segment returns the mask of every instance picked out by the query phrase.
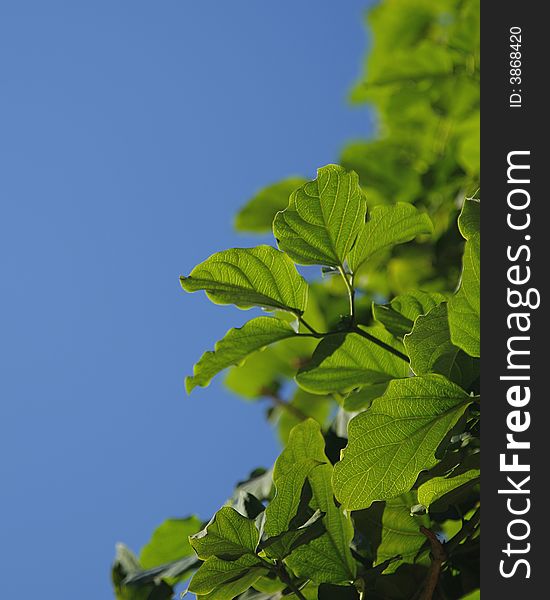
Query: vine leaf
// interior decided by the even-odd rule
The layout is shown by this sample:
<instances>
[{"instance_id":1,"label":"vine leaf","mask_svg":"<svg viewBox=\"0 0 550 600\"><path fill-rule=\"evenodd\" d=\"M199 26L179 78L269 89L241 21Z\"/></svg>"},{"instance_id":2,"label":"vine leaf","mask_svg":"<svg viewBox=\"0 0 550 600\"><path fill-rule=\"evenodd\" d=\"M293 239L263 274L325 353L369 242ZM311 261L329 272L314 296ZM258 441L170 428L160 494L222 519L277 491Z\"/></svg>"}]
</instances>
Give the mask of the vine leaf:
<instances>
[{"instance_id":1,"label":"vine leaf","mask_svg":"<svg viewBox=\"0 0 550 600\"><path fill-rule=\"evenodd\" d=\"M373 566L382 565L385 561L389 561L388 565L384 571L386 574L394 572L404 562L413 563L419 551L427 540L420 530L421 525L429 527L430 523L428 516L412 516L410 508L418 502L416 492L412 491L386 501L373 503L369 509L353 512L353 519L356 529L360 532L366 546L371 550L375 550ZM399 560L390 560L400 556Z\"/></svg>"},{"instance_id":2,"label":"vine leaf","mask_svg":"<svg viewBox=\"0 0 550 600\"><path fill-rule=\"evenodd\" d=\"M277 182L266 187L261 190L240 209L236 216L234 224L237 230L258 233L266 233L271 231L274 217L277 212L286 208L288 204L291 193L299 187L305 184L307 180L300 177L291 177L284 180Z\"/></svg>"},{"instance_id":3,"label":"vine leaf","mask_svg":"<svg viewBox=\"0 0 550 600\"><path fill-rule=\"evenodd\" d=\"M373 303L373 317L397 338L401 338L411 332L415 321L419 316L427 314L430 310L446 300L445 295L435 292L411 291L409 293L397 296L388 304L384 305L378 305Z\"/></svg>"},{"instance_id":4,"label":"vine leaf","mask_svg":"<svg viewBox=\"0 0 550 600\"><path fill-rule=\"evenodd\" d=\"M463 267L460 286L457 292L449 301L449 323L452 342L471 356L480 357L480 261L479 200L467 199L464 204L459 220L459 228L466 241L463 257Z\"/></svg>"},{"instance_id":5,"label":"vine leaf","mask_svg":"<svg viewBox=\"0 0 550 600\"><path fill-rule=\"evenodd\" d=\"M311 265L324 265L343 268L345 259L349 252L365 219L366 209L366 200L358 182L358 176L353 172L348 172L338 165L328 165L317 170L317 179L307 183L291 194L288 207L276 215L273 224L273 231L280 249L284 251L298 264Z\"/></svg>"},{"instance_id":6,"label":"vine leaf","mask_svg":"<svg viewBox=\"0 0 550 600\"><path fill-rule=\"evenodd\" d=\"M421 212L411 204L400 203L390 206L378 206L373 209L367 221L362 226L358 234L355 244L351 250L348 260L351 271L355 272L376 253L385 248L402 243L410 241L420 234L433 234L433 225L428 215Z\"/></svg>"},{"instance_id":7,"label":"vine leaf","mask_svg":"<svg viewBox=\"0 0 550 600\"><path fill-rule=\"evenodd\" d=\"M473 399L459 387L438 374L391 380L384 395L374 400L370 408L352 419L348 427L349 443L342 453L342 460L335 466L333 482L336 497L346 509L355 510L369 507L374 501L391 499L410 490L420 472L430 468L436 463L435 452L448 432L457 422Z\"/></svg>"},{"instance_id":8,"label":"vine leaf","mask_svg":"<svg viewBox=\"0 0 550 600\"><path fill-rule=\"evenodd\" d=\"M254 521L245 517L229 506L224 506L217 512L209 523L202 531L190 536L189 541L199 558L206 560L212 557L234 559L249 553L255 553L259 540L259 534Z\"/></svg>"},{"instance_id":9,"label":"vine leaf","mask_svg":"<svg viewBox=\"0 0 550 600\"><path fill-rule=\"evenodd\" d=\"M257 306L270 310L282 310L301 315L306 310L308 285L287 255L271 246L263 245L252 248L235 248L216 253L194 268L189 276L179 277L183 289L189 292L204 290L209 298L216 304L233 304L244 309Z\"/></svg>"},{"instance_id":10,"label":"vine leaf","mask_svg":"<svg viewBox=\"0 0 550 600\"><path fill-rule=\"evenodd\" d=\"M194 365L193 376L186 377L186 387L188 394L197 386L206 387L213 377L221 371L233 365L238 365L250 354L280 340L296 336L296 332L289 323L278 318L266 317L258 317L247 322L243 327L230 329L222 339L216 343L214 351L209 351L203 354L199 361Z\"/></svg>"},{"instance_id":11,"label":"vine leaf","mask_svg":"<svg viewBox=\"0 0 550 600\"><path fill-rule=\"evenodd\" d=\"M425 315L418 317L410 334L405 335L404 344L411 361L411 368L416 375L422 375L430 373L439 373L466 389L477 377L478 373L476 359L472 358L451 342L446 303L441 303Z\"/></svg>"},{"instance_id":12,"label":"vine leaf","mask_svg":"<svg viewBox=\"0 0 550 600\"><path fill-rule=\"evenodd\" d=\"M479 482L480 471L477 469L472 469L457 475L444 477L436 477L429 480L419 486L418 491L418 502L427 508L433 504L445 498L449 499L450 495L454 495Z\"/></svg>"},{"instance_id":13,"label":"vine leaf","mask_svg":"<svg viewBox=\"0 0 550 600\"><path fill-rule=\"evenodd\" d=\"M353 525L349 516L345 514L342 508L337 506L334 500L332 485L333 466L329 464L323 464L316 467L309 473L308 477L312 490L311 508L322 511L324 515L323 521L326 532L308 543L297 548L287 559L287 563L297 576L302 576L308 578L317 583L342 583L354 580L356 573L356 565L350 550L350 545L354 535Z\"/></svg>"},{"instance_id":14,"label":"vine leaf","mask_svg":"<svg viewBox=\"0 0 550 600\"><path fill-rule=\"evenodd\" d=\"M249 588L256 580L267 572L259 557L252 554L245 554L235 560L227 561L216 557L212 557L202 564L193 577L189 586L189 591L209 600L232 600L235 596Z\"/></svg>"},{"instance_id":15,"label":"vine leaf","mask_svg":"<svg viewBox=\"0 0 550 600\"><path fill-rule=\"evenodd\" d=\"M383 383L391 379L405 377L408 373L408 366L406 362L397 357L356 333L330 335L322 340L318 345L311 358L311 362L300 370L296 377L297 383L304 389L312 393L321 394L339 392L346 392L363 385ZM370 327L364 329L384 342L399 349L396 340L381 327Z\"/></svg>"}]
</instances>

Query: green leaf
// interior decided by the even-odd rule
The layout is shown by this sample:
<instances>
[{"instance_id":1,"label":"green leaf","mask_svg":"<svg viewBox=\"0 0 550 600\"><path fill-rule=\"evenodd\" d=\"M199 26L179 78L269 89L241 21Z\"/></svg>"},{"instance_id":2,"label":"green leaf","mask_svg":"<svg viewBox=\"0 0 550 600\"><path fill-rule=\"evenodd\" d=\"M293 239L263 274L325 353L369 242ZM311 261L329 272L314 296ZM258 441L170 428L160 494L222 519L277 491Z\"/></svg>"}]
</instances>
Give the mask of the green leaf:
<instances>
[{"instance_id":1,"label":"green leaf","mask_svg":"<svg viewBox=\"0 0 550 600\"><path fill-rule=\"evenodd\" d=\"M351 248L364 221L366 212L366 201L359 185L357 175L353 172L347 172L341 166L329 165L318 170L316 179L307 183L292 194L287 208L276 215L273 225L273 230L280 249L286 252L297 263L307 265L324 265L338 267L343 267L345 259Z\"/></svg>"},{"instance_id":2,"label":"green leaf","mask_svg":"<svg viewBox=\"0 0 550 600\"><path fill-rule=\"evenodd\" d=\"M412 331L415 320L420 316L426 314L435 307L446 300L445 295L438 293L431 293L420 291L413 291L396 297L389 304L383 305L373 304L373 316L379 322L390 332L396 337L401 338Z\"/></svg>"},{"instance_id":3,"label":"green leaf","mask_svg":"<svg viewBox=\"0 0 550 600\"><path fill-rule=\"evenodd\" d=\"M388 382L384 382L384 383L365 386L356 391L351 392L350 394L346 396L343 402L343 407L346 412L358 412L370 407L374 399L383 395L387 388Z\"/></svg>"},{"instance_id":4,"label":"green leaf","mask_svg":"<svg viewBox=\"0 0 550 600\"><path fill-rule=\"evenodd\" d=\"M238 248L226 250L213 255L193 269L188 277L180 277L182 288L189 292L204 290L209 298L216 304L234 304L238 307L246 309L255 305L270 310L286 310L300 315L305 311L307 300L307 284L297 271L295 266L286 254L270 246L263 245L253 248Z\"/></svg>"},{"instance_id":5,"label":"green leaf","mask_svg":"<svg viewBox=\"0 0 550 600\"><path fill-rule=\"evenodd\" d=\"M254 399L265 395L266 390L276 390L282 381L293 377L297 369L294 364L300 356L307 356L311 354L310 346L312 339L296 337L287 339L248 356L242 364L230 368L224 380L225 385L233 392L247 399Z\"/></svg>"},{"instance_id":6,"label":"green leaf","mask_svg":"<svg viewBox=\"0 0 550 600\"><path fill-rule=\"evenodd\" d=\"M274 217L277 212L285 209L288 205L290 194L299 187L306 183L306 179L299 177L292 177L268 186L261 190L244 206L238 212L235 219L235 228L240 231L260 233L266 233L271 231Z\"/></svg>"},{"instance_id":7,"label":"green leaf","mask_svg":"<svg viewBox=\"0 0 550 600\"><path fill-rule=\"evenodd\" d=\"M306 522L296 527L291 526L289 530L275 536L268 538L261 543L259 547L265 551L267 556L278 560L282 560L297 548L310 542L324 533L325 529L323 521L324 513L318 509Z\"/></svg>"},{"instance_id":8,"label":"green leaf","mask_svg":"<svg viewBox=\"0 0 550 600\"><path fill-rule=\"evenodd\" d=\"M197 596L198 600L232 600L238 597L241 598L240 594L250 589L252 585L254 585L261 575L262 571L260 571L260 576L257 569L253 569L234 580L229 581L221 585L208 594Z\"/></svg>"},{"instance_id":9,"label":"green leaf","mask_svg":"<svg viewBox=\"0 0 550 600\"><path fill-rule=\"evenodd\" d=\"M410 490L420 472L430 468L436 463L435 452L447 434L457 422L473 399L460 388L439 374L392 380L385 394L373 401L371 408L352 419L348 428L349 440L348 445L342 453L342 459L335 467L334 486L336 497L346 509L355 510L369 507L374 501L391 499Z\"/></svg>"},{"instance_id":10,"label":"green leaf","mask_svg":"<svg viewBox=\"0 0 550 600\"><path fill-rule=\"evenodd\" d=\"M290 409L281 407L279 420L277 424L279 438L283 444L287 443L291 430L303 420L291 409L294 409L305 415L314 419L321 425L326 424L330 416L331 411L335 404L333 400L330 396L323 396L309 393L297 387L289 403Z\"/></svg>"},{"instance_id":11,"label":"green leaf","mask_svg":"<svg viewBox=\"0 0 550 600\"><path fill-rule=\"evenodd\" d=\"M312 419L307 419L291 430L287 446L279 456L274 466L273 479L276 489L276 494L265 510L266 517L264 531L267 538L276 536L289 530L291 522L297 513L300 502L303 485L310 471L318 465L328 462L324 450L325 443L318 423Z\"/></svg>"},{"instance_id":12,"label":"green leaf","mask_svg":"<svg viewBox=\"0 0 550 600\"><path fill-rule=\"evenodd\" d=\"M251 494L261 502L268 499L272 496L273 481L272 474L272 470L266 470L262 468L258 468L253 471L246 480L239 482L235 488L235 492L232 499L236 502L241 494Z\"/></svg>"},{"instance_id":13,"label":"green leaf","mask_svg":"<svg viewBox=\"0 0 550 600\"><path fill-rule=\"evenodd\" d=\"M142 587L153 582L157 585L163 580L171 584L175 584L179 581L187 579L192 571L200 565L201 561L194 554L172 562L150 568L128 576L123 582L129 586L138 586Z\"/></svg>"},{"instance_id":14,"label":"green leaf","mask_svg":"<svg viewBox=\"0 0 550 600\"><path fill-rule=\"evenodd\" d=\"M409 492L387 501L373 503L370 508L353 513L353 520L356 528L360 533L373 555L374 562L373 566L381 565L386 561L391 561L384 570L385 573L393 573L403 563L413 563L419 551L426 542L426 537L420 532L420 526L430 527L430 522L427 516L412 516L410 508L418 502L416 492ZM399 560L392 560L399 556Z\"/></svg>"},{"instance_id":15,"label":"green leaf","mask_svg":"<svg viewBox=\"0 0 550 600\"><path fill-rule=\"evenodd\" d=\"M289 323L280 319L269 317L258 317L248 322L240 328L234 328L229 330L222 340L218 341L215 346L215 350L204 353L193 369L193 376L186 377L186 387L188 394L197 386L206 387L217 373L230 366L239 364L251 353L261 349L268 345L290 337L296 336L296 332Z\"/></svg>"},{"instance_id":16,"label":"green leaf","mask_svg":"<svg viewBox=\"0 0 550 600\"><path fill-rule=\"evenodd\" d=\"M463 237L468 240L480 233L480 202L479 200L467 198L464 203L461 213L459 216L458 223L459 229Z\"/></svg>"},{"instance_id":17,"label":"green leaf","mask_svg":"<svg viewBox=\"0 0 550 600\"><path fill-rule=\"evenodd\" d=\"M300 365L310 358L318 342L316 338L302 337L294 337L279 342L260 351L252 354L239 366L231 367L225 379L226 386L234 392L246 398L253 399L266 395L266 390L276 391L284 380L293 378ZM325 284L313 284L308 287L308 298L307 309L304 314L304 319L312 326L321 331L327 330L330 326L325 319L324 309L327 305L333 307L332 297L328 297ZM347 307L347 299L343 298L343 302ZM287 313L282 314L287 317L292 316Z\"/></svg>"},{"instance_id":18,"label":"green leaf","mask_svg":"<svg viewBox=\"0 0 550 600\"><path fill-rule=\"evenodd\" d=\"M202 597L215 591L219 594L211 597L217 600L231 600L239 593L247 589L261 576L267 572L259 557L252 554L245 554L235 560L227 561L213 556L204 562L193 577L189 586L189 591ZM230 585L238 580L242 583L246 582L246 586L236 593Z\"/></svg>"},{"instance_id":19,"label":"green leaf","mask_svg":"<svg viewBox=\"0 0 550 600\"><path fill-rule=\"evenodd\" d=\"M460 286L457 292L449 301L449 323L452 342L471 356L480 357L480 245L479 222L479 201L467 199L462 210L459 220L459 228L466 241L463 257L463 267Z\"/></svg>"},{"instance_id":20,"label":"green leaf","mask_svg":"<svg viewBox=\"0 0 550 600\"><path fill-rule=\"evenodd\" d=\"M374 208L368 218L359 231L356 242L351 251L348 260L352 272L356 272L359 268L375 254L381 250L398 244L410 241L420 234L429 234L433 232L433 225L428 215L419 211L412 204L398 203L392 206L379 206Z\"/></svg>"},{"instance_id":21,"label":"green leaf","mask_svg":"<svg viewBox=\"0 0 550 600\"><path fill-rule=\"evenodd\" d=\"M199 530L201 526L200 520L194 516L183 519L168 519L155 530L149 542L141 549L140 556L140 563L145 570L178 560L189 555L193 554L193 549L190 544L188 538Z\"/></svg>"},{"instance_id":22,"label":"green leaf","mask_svg":"<svg viewBox=\"0 0 550 600\"><path fill-rule=\"evenodd\" d=\"M225 506L220 509L205 528L200 532L193 535L189 538L190 543L199 557L204 560L214 556L220 558L236 558L248 553L254 553L259 542L259 534L254 521L245 517L229 506Z\"/></svg>"},{"instance_id":23,"label":"green leaf","mask_svg":"<svg viewBox=\"0 0 550 600\"><path fill-rule=\"evenodd\" d=\"M479 589L473 591L466 595L461 598L460 600L480 600L480 591Z\"/></svg>"},{"instance_id":24,"label":"green leaf","mask_svg":"<svg viewBox=\"0 0 550 600\"><path fill-rule=\"evenodd\" d=\"M353 538L354 532L349 514L345 514L342 508L336 506L331 482L333 469L331 464L323 464L314 468L308 475L313 494L310 506L314 509L322 511L325 515L323 521L326 531L323 535L314 539L307 544L296 549L287 559L287 563L296 574L312 580L317 583L343 583L355 580L356 570L356 564L351 554L350 545Z\"/></svg>"},{"instance_id":25,"label":"green leaf","mask_svg":"<svg viewBox=\"0 0 550 600\"><path fill-rule=\"evenodd\" d=\"M472 469L454 476L440 477L433 478L420 485L418 489L418 502L427 508L444 497L450 494L454 494L464 490L465 487L469 487L476 484L479 480L480 471L476 469Z\"/></svg>"},{"instance_id":26,"label":"green leaf","mask_svg":"<svg viewBox=\"0 0 550 600\"><path fill-rule=\"evenodd\" d=\"M112 571L112 579L116 600L169 600L173 597L174 589L164 581L149 581L139 585L127 585L127 581L142 572L142 568L140 563L136 556L123 544L117 544L116 556Z\"/></svg>"},{"instance_id":27,"label":"green leaf","mask_svg":"<svg viewBox=\"0 0 550 600\"><path fill-rule=\"evenodd\" d=\"M330 335L321 341L314 352L310 363L301 369L296 376L297 383L305 390L313 393L322 394L338 392L346 392L364 385L382 383L394 378L405 377L408 373L408 363L356 333ZM371 327L364 330L387 344L398 349L397 343L391 335L379 327Z\"/></svg>"},{"instance_id":28,"label":"green leaf","mask_svg":"<svg viewBox=\"0 0 550 600\"><path fill-rule=\"evenodd\" d=\"M475 359L469 356L451 342L446 303L441 303L425 315L418 317L410 334L406 335L404 339L404 344L411 361L411 368L416 375L422 375L432 373L439 373L466 389L479 375Z\"/></svg>"}]
</instances>

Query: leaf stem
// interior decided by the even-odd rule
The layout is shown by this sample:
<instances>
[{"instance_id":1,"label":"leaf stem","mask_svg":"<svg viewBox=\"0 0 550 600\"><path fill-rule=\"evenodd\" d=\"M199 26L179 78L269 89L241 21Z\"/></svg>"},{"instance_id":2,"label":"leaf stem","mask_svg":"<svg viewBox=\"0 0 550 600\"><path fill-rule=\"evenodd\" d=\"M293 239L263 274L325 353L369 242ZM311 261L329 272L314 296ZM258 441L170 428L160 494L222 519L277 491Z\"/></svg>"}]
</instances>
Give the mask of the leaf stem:
<instances>
[{"instance_id":1,"label":"leaf stem","mask_svg":"<svg viewBox=\"0 0 550 600\"><path fill-rule=\"evenodd\" d=\"M354 332L358 334L372 342L406 362L409 363L409 358L403 353L396 349L357 326L356 325L353 329Z\"/></svg>"},{"instance_id":2,"label":"leaf stem","mask_svg":"<svg viewBox=\"0 0 550 600\"><path fill-rule=\"evenodd\" d=\"M347 275L343 267L339 266L338 269L341 275L344 280L348 293L349 301L349 307L351 320L353 326L355 323L355 292L354 288Z\"/></svg>"},{"instance_id":3,"label":"leaf stem","mask_svg":"<svg viewBox=\"0 0 550 600\"><path fill-rule=\"evenodd\" d=\"M325 334L321 333L317 331L311 326L305 320L302 316L298 316L299 321L305 328L309 330L314 337L316 337L321 338L328 334Z\"/></svg>"},{"instance_id":4,"label":"leaf stem","mask_svg":"<svg viewBox=\"0 0 550 600\"><path fill-rule=\"evenodd\" d=\"M276 571L279 578L295 595L295 596L301 600L307 600L295 584L290 576L286 570L285 565L281 562L277 561L276 566Z\"/></svg>"}]
</instances>

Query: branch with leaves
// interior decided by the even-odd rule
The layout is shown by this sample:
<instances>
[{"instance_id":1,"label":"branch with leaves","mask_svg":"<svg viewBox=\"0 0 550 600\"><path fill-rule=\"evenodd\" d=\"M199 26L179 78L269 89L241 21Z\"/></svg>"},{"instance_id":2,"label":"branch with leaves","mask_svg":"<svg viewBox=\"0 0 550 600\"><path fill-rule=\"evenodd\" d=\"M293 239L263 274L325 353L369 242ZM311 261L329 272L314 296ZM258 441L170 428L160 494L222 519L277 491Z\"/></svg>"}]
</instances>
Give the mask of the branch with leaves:
<instances>
[{"instance_id":1,"label":"branch with leaves","mask_svg":"<svg viewBox=\"0 0 550 600\"><path fill-rule=\"evenodd\" d=\"M228 388L251 400L267 399L283 449L272 470L258 471L237 486L229 501L205 524L195 517L167 520L137 557L121 544L112 573L117 600L169 600L183 581L200 600L366 599L371 600L478 600L479 509L479 200L469 197L478 186L478 41L470 39L478 18L476 0L424 3L422 13L404 0L379 6L370 16L375 39L367 73L352 93L355 100L376 103L386 137L346 147L340 164L319 168L316 179L292 178L265 188L237 215L237 229L273 233L275 244L223 250L212 255L179 280L185 292L204 292L213 303L265 311L226 333L194 366L184 385L190 394L224 372ZM321 278L305 280L301 266L318 267Z\"/></svg>"}]
</instances>

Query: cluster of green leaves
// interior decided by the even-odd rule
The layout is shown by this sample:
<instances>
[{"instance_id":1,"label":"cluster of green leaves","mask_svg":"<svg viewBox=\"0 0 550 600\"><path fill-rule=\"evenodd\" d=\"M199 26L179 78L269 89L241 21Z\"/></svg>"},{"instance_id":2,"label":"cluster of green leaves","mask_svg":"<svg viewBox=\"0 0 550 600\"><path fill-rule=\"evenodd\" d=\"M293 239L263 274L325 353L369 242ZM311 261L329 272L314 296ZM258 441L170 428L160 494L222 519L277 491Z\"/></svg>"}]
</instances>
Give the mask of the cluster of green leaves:
<instances>
[{"instance_id":1,"label":"cluster of green leaves","mask_svg":"<svg viewBox=\"0 0 550 600\"><path fill-rule=\"evenodd\" d=\"M259 232L272 230L278 247L232 248L212 255L180 280L187 292L204 291L212 302L266 311L231 330L200 358L186 380L187 392L206 386L224 370L226 386L244 398L269 400L268 418L274 422L284 449L271 470L255 470L247 481L238 484L230 500L205 524L194 517L164 522L138 557L120 545L112 574L118 600L162 600L174 597L176 584L192 577L187 590L204 600L356 599L407 600L420 595L435 566L434 555L445 555L435 598L479 599L479 201L469 197L477 190L479 174L479 8L476 0L395 0L381 3L369 15L374 39L365 74L352 92L353 101L374 103L380 118L380 136L373 141L352 144L343 151L340 164L319 168L316 179L291 178L262 190L237 214L236 229ZM320 267L322 278L306 282L301 265Z\"/></svg>"}]
</instances>

